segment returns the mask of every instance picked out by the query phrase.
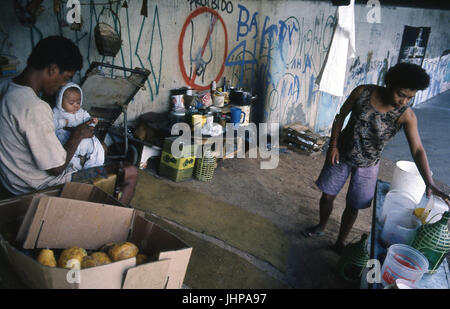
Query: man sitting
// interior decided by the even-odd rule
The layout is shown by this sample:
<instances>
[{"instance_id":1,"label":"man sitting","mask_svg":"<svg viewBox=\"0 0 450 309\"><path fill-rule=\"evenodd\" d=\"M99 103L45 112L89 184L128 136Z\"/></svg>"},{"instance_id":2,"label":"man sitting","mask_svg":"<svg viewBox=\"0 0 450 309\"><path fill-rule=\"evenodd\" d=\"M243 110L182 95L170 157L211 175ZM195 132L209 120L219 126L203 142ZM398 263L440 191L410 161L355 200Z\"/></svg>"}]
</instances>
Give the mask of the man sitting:
<instances>
[{"instance_id":1,"label":"man sitting","mask_svg":"<svg viewBox=\"0 0 450 309\"><path fill-rule=\"evenodd\" d=\"M78 48L71 40L58 36L51 36L40 41L33 49L27 61L27 66L21 74L12 80L6 81L0 88L0 181L9 192L16 195L43 189L71 181L82 181L89 177L104 175L117 171L117 166L104 166L91 171L87 170L72 174L65 170L72 158L78 146L83 139L93 137L94 128L89 125L92 120L77 126L64 146L60 142L55 133L52 110L48 103L40 99L41 94L53 95L73 77L76 72L82 68L82 57ZM133 197L137 178L137 169L133 166L124 166L121 174L120 185L122 194L120 201L127 206Z\"/></svg>"}]
</instances>

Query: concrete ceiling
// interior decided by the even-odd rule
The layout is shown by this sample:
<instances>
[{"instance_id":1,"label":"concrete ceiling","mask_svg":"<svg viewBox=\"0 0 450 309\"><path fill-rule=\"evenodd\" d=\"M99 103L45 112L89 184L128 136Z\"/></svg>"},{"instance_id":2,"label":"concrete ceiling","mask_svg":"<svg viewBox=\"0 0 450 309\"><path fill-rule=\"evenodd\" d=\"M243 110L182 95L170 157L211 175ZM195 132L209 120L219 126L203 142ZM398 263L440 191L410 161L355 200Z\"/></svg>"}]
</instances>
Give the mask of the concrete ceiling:
<instances>
[{"instance_id":1,"label":"concrete ceiling","mask_svg":"<svg viewBox=\"0 0 450 309\"><path fill-rule=\"evenodd\" d=\"M379 0L381 6L394 7L409 7L414 8L435 9L450 10L450 1L434 0ZM366 5L370 0L355 0L355 3L361 5ZM327 2L341 2L345 3L345 0L316 0L314 1Z\"/></svg>"}]
</instances>

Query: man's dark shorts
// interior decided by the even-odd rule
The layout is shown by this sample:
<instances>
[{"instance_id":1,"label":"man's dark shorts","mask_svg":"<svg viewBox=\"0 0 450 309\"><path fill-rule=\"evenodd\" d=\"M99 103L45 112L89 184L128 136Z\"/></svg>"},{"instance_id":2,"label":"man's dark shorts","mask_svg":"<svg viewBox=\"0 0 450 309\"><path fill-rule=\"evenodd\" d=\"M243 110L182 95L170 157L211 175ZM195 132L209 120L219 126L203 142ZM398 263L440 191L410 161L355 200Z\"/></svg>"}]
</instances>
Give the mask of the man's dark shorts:
<instances>
[{"instance_id":1,"label":"man's dark shorts","mask_svg":"<svg viewBox=\"0 0 450 309\"><path fill-rule=\"evenodd\" d=\"M106 166L97 166L99 167L94 167L78 171L72 174L72 178L71 180L72 182L85 183L92 183L94 179L100 177L107 178L108 176L108 172L106 168Z\"/></svg>"},{"instance_id":2,"label":"man's dark shorts","mask_svg":"<svg viewBox=\"0 0 450 309\"><path fill-rule=\"evenodd\" d=\"M344 162L341 162L333 166L325 163L316 183L320 190L326 194L336 196L345 184L348 177L351 175L350 182L346 198L347 205L356 209L362 209L370 207L372 201L374 196L379 167L379 162L374 166L363 168L353 167Z\"/></svg>"}]
</instances>

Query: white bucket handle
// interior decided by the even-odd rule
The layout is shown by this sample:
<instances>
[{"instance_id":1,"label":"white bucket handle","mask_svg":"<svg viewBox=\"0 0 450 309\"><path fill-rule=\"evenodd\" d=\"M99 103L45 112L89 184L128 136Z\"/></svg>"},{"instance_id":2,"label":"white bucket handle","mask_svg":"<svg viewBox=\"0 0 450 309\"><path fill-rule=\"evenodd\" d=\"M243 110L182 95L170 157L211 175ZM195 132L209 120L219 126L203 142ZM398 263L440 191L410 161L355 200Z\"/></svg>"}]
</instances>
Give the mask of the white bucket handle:
<instances>
[{"instance_id":1,"label":"white bucket handle","mask_svg":"<svg viewBox=\"0 0 450 309\"><path fill-rule=\"evenodd\" d=\"M425 220L425 223L423 224L424 226L427 225L432 224L428 222L432 221L433 218L439 215L443 216L442 215L441 213L436 213L436 214L432 216L429 220Z\"/></svg>"}]
</instances>

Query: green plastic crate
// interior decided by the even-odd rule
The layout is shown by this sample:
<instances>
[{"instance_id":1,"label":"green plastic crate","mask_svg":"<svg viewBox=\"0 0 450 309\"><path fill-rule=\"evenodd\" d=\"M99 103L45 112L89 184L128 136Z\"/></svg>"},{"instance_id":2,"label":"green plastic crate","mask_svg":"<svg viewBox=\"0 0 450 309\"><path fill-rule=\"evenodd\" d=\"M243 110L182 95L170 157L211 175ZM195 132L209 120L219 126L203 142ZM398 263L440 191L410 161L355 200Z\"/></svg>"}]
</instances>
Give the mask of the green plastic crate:
<instances>
[{"instance_id":1,"label":"green plastic crate","mask_svg":"<svg viewBox=\"0 0 450 309\"><path fill-rule=\"evenodd\" d=\"M183 169L177 169L169 166L165 164L161 163L160 165L159 174L164 177L176 182L179 182L187 180L192 179L193 175L193 168Z\"/></svg>"},{"instance_id":2,"label":"green plastic crate","mask_svg":"<svg viewBox=\"0 0 450 309\"><path fill-rule=\"evenodd\" d=\"M183 144L179 149L181 152L181 157L190 157L195 156L199 145L197 144ZM174 141L180 137L178 136L173 136L175 137L171 137L165 138L162 150L168 153L171 153L171 148Z\"/></svg>"}]
</instances>

